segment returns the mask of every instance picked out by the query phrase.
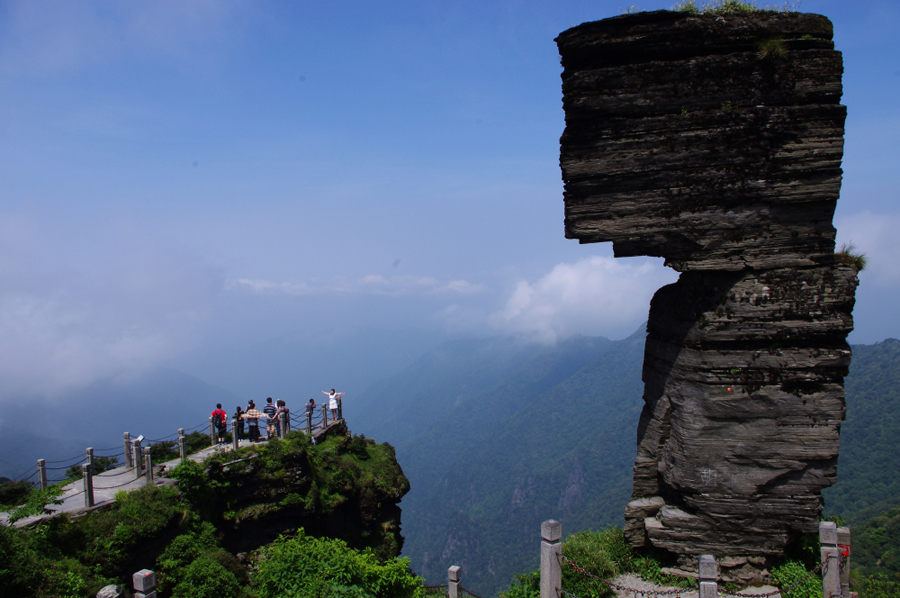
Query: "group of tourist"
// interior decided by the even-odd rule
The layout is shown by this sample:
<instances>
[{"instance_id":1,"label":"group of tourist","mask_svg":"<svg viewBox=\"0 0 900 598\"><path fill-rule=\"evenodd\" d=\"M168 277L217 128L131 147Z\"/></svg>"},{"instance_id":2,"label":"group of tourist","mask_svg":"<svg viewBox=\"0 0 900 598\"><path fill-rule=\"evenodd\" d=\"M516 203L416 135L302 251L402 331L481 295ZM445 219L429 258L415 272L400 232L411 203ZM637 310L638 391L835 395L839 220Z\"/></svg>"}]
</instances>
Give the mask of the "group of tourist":
<instances>
[{"instance_id":1,"label":"group of tourist","mask_svg":"<svg viewBox=\"0 0 900 598\"><path fill-rule=\"evenodd\" d=\"M247 438L254 443L260 440L259 419L265 418L267 439L280 436L281 414L284 413L288 419L291 413L283 400L277 400L273 405L273 399L269 396L262 412L257 409L254 400L249 400L246 410L242 410L241 406L237 406L233 419L236 420L235 433L239 439ZM216 409L210 415L217 430L218 444L224 444L227 431L227 414L222 408L221 404L217 404ZM321 391L329 397L328 406L331 411L333 420L337 418L338 405L345 392L336 392L332 388L330 393ZM314 399L310 399L306 406L307 414L312 415L317 406ZM245 437L245 420L247 425L247 434Z\"/></svg>"}]
</instances>

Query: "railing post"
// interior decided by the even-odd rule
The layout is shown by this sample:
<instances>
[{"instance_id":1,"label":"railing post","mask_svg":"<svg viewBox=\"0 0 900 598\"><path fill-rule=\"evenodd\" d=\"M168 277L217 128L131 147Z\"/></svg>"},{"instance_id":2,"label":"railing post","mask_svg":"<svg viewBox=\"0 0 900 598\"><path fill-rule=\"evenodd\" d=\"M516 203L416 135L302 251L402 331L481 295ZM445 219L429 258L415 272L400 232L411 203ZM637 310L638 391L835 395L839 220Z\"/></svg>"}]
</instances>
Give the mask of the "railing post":
<instances>
[{"instance_id":1,"label":"railing post","mask_svg":"<svg viewBox=\"0 0 900 598\"><path fill-rule=\"evenodd\" d=\"M144 569L133 574L132 578L133 586L135 591L134 598L156 598L156 580L154 571Z\"/></svg>"},{"instance_id":2,"label":"railing post","mask_svg":"<svg viewBox=\"0 0 900 598\"><path fill-rule=\"evenodd\" d=\"M717 563L715 557L711 555L701 555L699 558L699 564L698 568L699 574L699 598L717 598L717 576L718 578Z\"/></svg>"},{"instance_id":3,"label":"railing post","mask_svg":"<svg viewBox=\"0 0 900 598\"><path fill-rule=\"evenodd\" d=\"M459 593L460 577L461 567L457 566L451 566L448 570L448 598L459 598Z\"/></svg>"},{"instance_id":4,"label":"railing post","mask_svg":"<svg viewBox=\"0 0 900 598\"><path fill-rule=\"evenodd\" d=\"M322 424L323 431L327 426L327 418L328 408L327 404L323 404L322 409L323 426Z\"/></svg>"},{"instance_id":5,"label":"railing post","mask_svg":"<svg viewBox=\"0 0 900 598\"><path fill-rule=\"evenodd\" d=\"M540 569L540 598L559 598L561 586L561 546L562 528L561 523L554 520L549 520L541 523L541 535L542 539L541 546Z\"/></svg>"},{"instance_id":6,"label":"railing post","mask_svg":"<svg viewBox=\"0 0 900 598\"><path fill-rule=\"evenodd\" d=\"M85 507L89 508L94 506L94 500L92 478L93 469L91 464L82 464L81 467L82 471L84 492Z\"/></svg>"},{"instance_id":7,"label":"railing post","mask_svg":"<svg viewBox=\"0 0 900 598\"><path fill-rule=\"evenodd\" d=\"M133 466L133 461L131 451L131 441L129 432L125 432L123 435L124 439L124 446L125 466L127 470Z\"/></svg>"},{"instance_id":8,"label":"railing post","mask_svg":"<svg viewBox=\"0 0 900 598\"><path fill-rule=\"evenodd\" d=\"M142 473L142 454L141 441L138 439L132 439L131 443L133 467L135 472L135 479L141 478Z\"/></svg>"},{"instance_id":9,"label":"railing post","mask_svg":"<svg viewBox=\"0 0 900 598\"><path fill-rule=\"evenodd\" d=\"M86 447L86 461L89 466L91 466L93 472L94 460L93 449L92 447L88 447L87 449Z\"/></svg>"},{"instance_id":10,"label":"railing post","mask_svg":"<svg viewBox=\"0 0 900 598\"><path fill-rule=\"evenodd\" d=\"M840 576L839 553L837 545L837 527L834 522L820 521L819 531L821 550L821 559L824 564L822 569L823 591L823 598L834 598L841 595Z\"/></svg>"},{"instance_id":11,"label":"railing post","mask_svg":"<svg viewBox=\"0 0 900 598\"><path fill-rule=\"evenodd\" d=\"M238 421L235 417L231 420L232 426L232 436L233 448L235 451L239 449L238 426Z\"/></svg>"},{"instance_id":12,"label":"railing post","mask_svg":"<svg viewBox=\"0 0 900 598\"><path fill-rule=\"evenodd\" d=\"M144 466L145 470L146 482L149 483L153 483L152 464L150 447L144 447L143 450Z\"/></svg>"},{"instance_id":13,"label":"railing post","mask_svg":"<svg viewBox=\"0 0 900 598\"><path fill-rule=\"evenodd\" d=\"M312 411L307 411L306 414L306 434L309 435L312 433Z\"/></svg>"},{"instance_id":14,"label":"railing post","mask_svg":"<svg viewBox=\"0 0 900 598\"><path fill-rule=\"evenodd\" d=\"M186 457L185 438L185 433L184 429L178 428L178 441L179 459L183 462Z\"/></svg>"},{"instance_id":15,"label":"railing post","mask_svg":"<svg viewBox=\"0 0 900 598\"><path fill-rule=\"evenodd\" d=\"M849 527L837 527L837 542L840 553L839 557L840 563L840 571L841 593L842 598L850 598L850 591L849 587L850 577L850 556L851 533Z\"/></svg>"},{"instance_id":16,"label":"railing post","mask_svg":"<svg viewBox=\"0 0 900 598\"><path fill-rule=\"evenodd\" d=\"M212 417L210 415L209 420L209 433L211 441L211 446L217 446L217 438L215 428Z\"/></svg>"},{"instance_id":17,"label":"railing post","mask_svg":"<svg viewBox=\"0 0 900 598\"><path fill-rule=\"evenodd\" d=\"M342 402L341 397L337 398L337 419L341 420L342 418L343 420L342 413Z\"/></svg>"},{"instance_id":18,"label":"railing post","mask_svg":"<svg viewBox=\"0 0 900 598\"><path fill-rule=\"evenodd\" d=\"M39 475L39 486L40 490L44 490L48 487L47 480L47 473L45 465L46 461L43 459L38 459L37 463Z\"/></svg>"},{"instance_id":19,"label":"railing post","mask_svg":"<svg viewBox=\"0 0 900 598\"><path fill-rule=\"evenodd\" d=\"M278 415L279 420L279 424L278 429L279 433L279 437L282 441L286 434L286 414L287 413L283 412Z\"/></svg>"}]
</instances>

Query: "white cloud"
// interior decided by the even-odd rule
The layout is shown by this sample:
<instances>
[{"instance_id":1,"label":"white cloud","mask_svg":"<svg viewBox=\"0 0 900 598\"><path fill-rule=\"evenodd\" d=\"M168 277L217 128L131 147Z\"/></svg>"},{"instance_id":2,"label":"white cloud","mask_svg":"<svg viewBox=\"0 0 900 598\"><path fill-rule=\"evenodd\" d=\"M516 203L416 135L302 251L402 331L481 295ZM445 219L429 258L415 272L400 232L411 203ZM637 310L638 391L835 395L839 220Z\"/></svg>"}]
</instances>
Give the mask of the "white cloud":
<instances>
[{"instance_id":1,"label":"white cloud","mask_svg":"<svg viewBox=\"0 0 900 598\"><path fill-rule=\"evenodd\" d=\"M852 242L856 249L866 255L868 262L867 268L860 274L867 284L882 287L896 287L900 282L900 237L897 233L900 228L900 214L896 213L875 214L867 210L856 214L837 218L835 224L838 231L837 244L839 249L841 244Z\"/></svg>"},{"instance_id":2,"label":"white cloud","mask_svg":"<svg viewBox=\"0 0 900 598\"><path fill-rule=\"evenodd\" d=\"M487 290L484 285L471 283L464 280L441 281L432 277L421 277L402 275L386 277L381 275L370 274L362 277L354 282L338 277L325 281L316 280L288 282L275 282L262 279L252 279L244 278L231 281L226 287L230 289L239 288L247 288L257 293L268 293L300 296L307 295L318 295L332 293L344 293L395 296L420 295L473 295Z\"/></svg>"},{"instance_id":3,"label":"white cloud","mask_svg":"<svg viewBox=\"0 0 900 598\"><path fill-rule=\"evenodd\" d=\"M533 283L523 280L518 282L503 307L490 317L491 324L498 330L520 334L545 342L553 342L557 339L575 334L599 334L617 339L631 333L648 317L650 300L656 289L677 279L677 273L662 266L661 262L647 259L625 260L596 256L573 263L558 264L551 271Z\"/></svg>"},{"instance_id":4,"label":"white cloud","mask_svg":"<svg viewBox=\"0 0 900 598\"><path fill-rule=\"evenodd\" d=\"M0 340L0 399L21 396L53 396L99 379L150 368L166 362L190 349L197 341L212 303L222 290L224 277L215 270L205 266L190 252L171 245L171 241L119 223L119 228L107 228L105 234L93 236L90 244L84 242L79 222L65 221L61 228L20 215L0 215L0 232L9 233L0 238Z\"/></svg>"}]
</instances>

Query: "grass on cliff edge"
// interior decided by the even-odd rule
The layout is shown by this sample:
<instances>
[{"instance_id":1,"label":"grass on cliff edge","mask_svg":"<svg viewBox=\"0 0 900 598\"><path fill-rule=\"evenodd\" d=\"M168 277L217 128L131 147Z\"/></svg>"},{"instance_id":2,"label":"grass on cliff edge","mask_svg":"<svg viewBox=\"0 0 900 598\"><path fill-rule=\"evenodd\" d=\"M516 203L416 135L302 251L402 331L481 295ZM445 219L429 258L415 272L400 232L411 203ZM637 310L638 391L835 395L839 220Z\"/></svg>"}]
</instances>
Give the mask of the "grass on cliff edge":
<instances>
[{"instance_id":1,"label":"grass on cliff edge","mask_svg":"<svg viewBox=\"0 0 900 598\"><path fill-rule=\"evenodd\" d=\"M701 5L695 0L682 0L671 8L671 10L696 14L735 14L759 12L795 12L799 10L800 2L786 2L783 6L769 5L762 7L753 2L744 2L737 0L714 0L710 2L706 2Z\"/></svg>"}]
</instances>

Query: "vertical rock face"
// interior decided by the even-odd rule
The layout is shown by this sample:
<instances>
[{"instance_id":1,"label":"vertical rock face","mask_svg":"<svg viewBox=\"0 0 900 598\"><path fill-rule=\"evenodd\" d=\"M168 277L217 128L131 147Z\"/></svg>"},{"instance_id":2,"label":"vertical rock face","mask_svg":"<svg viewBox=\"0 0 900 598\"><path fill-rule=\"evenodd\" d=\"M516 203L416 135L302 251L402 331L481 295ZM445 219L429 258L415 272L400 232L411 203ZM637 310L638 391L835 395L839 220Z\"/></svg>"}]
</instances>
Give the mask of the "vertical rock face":
<instances>
[{"instance_id":1,"label":"vertical rock face","mask_svg":"<svg viewBox=\"0 0 900 598\"><path fill-rule=\"evenodd\" d=\"M844 416L843 378L851 360L846 334L851 331L857 271L835 263L832 218L840 187L845 107L840 105L842 62L831 41L832 24L820 15L770 12L712 15L660 11L617 17L575 27L559 35L566 128L561 140L561 165L565 187L565 236L587 242L612 241L616 256L657 255L682 274L678 282L658 290L651 304L643 374L645 407L639 425L632 500L626 508L626 536L633 546L654 546L675 554L684 569L695 569L697 554L714 553L732 579L753 577L803 533L815 533L821 509L821 489L835 482L840 424Z\"/></svg>"}]
</instances>

